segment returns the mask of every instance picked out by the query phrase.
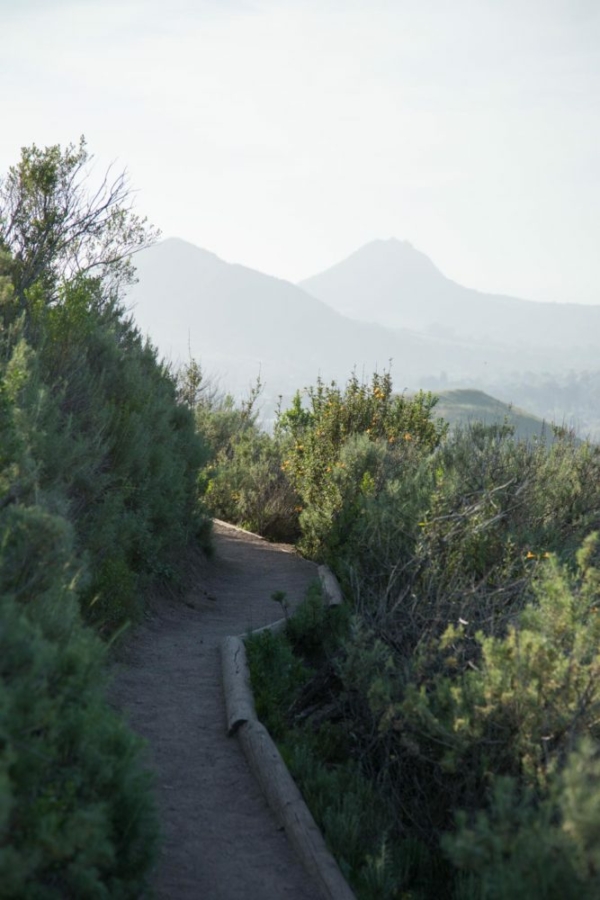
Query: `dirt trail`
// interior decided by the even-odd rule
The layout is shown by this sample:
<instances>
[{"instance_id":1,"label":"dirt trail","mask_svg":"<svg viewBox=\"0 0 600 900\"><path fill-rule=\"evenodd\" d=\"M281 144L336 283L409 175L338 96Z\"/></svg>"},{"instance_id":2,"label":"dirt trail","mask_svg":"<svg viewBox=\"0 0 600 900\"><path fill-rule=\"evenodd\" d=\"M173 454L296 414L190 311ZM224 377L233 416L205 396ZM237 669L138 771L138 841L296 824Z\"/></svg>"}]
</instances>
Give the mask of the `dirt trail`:
<instances>
[{"instance_id":1,"label":"dirt trail","mask_svg":"<svg viewBox=\"0 0 600 900\"><path fill-rule=\"evenodd\" d=\"M224 635L242 633L281 618L281 607L270 598L273 591L284 590L293 605L302 599L309 583L317 577L316 567L287 549L269 544L249 534L218 523L215 527L215 558L205 566L196 586L182 599L158 603L152 618L138 628L121 653L111 694L135 730L148 740L152 767L156 771L157 797L164 838L163 848L152 886L159 900L315 900L319 894L295 856L283 832L278 828L246 763L236 739L226 737L218 646Z\"/></svg>"}]
</instances>

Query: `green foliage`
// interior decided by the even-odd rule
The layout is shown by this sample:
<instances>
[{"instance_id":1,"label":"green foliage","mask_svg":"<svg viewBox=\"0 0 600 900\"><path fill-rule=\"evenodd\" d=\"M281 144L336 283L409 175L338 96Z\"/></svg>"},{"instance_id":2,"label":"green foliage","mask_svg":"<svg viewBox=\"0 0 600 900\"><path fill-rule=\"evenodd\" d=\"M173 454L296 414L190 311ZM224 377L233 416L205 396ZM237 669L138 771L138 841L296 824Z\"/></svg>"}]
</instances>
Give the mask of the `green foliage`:
<instances>
[{"instance_id":1,"label":"green foliage","mask_svg":"<svg viewBox=\"0 0 600 900\"><path fill-rule=\"evenodd\" d=\"M286 633L277 635L267 631L249 637L246 642L253 689L258 715L278 741L281 752L304 796L342 870L363 900L390 900L401 895L397 891L412 888L406 896L426 898L432 861L424 844L395 836L393 810L386 797L353 756L353 738L345 722L311 723L310 709L303 711L307 695L315 702L314 661L328 661L336 638L347 631L346 611L339 609L326 609L316 585L288 622Z\"/></svg>"},{"instance_id":2,"label":"green foliage","mask_svg":"<svg viewBox=\"0 0 600 900\"><path fill-rule=\"evenodd\" d=\"M404 895L416 898L432 896L426 892L430 883L431 860L426 847L413 841L390 838L394 814L373 781L364 775L359 764L354 761L332 763L328 758L327 735L318 735L309 730L297 728L289 732L281 746L282 753L293 776L301 788L303 795L343 873L362 900L389 900Z\"/></svg>"},{"instance_id":3,"label":"green foliage","mask_svg":"<svg viewBox=\"0 0 600 900\"><path fill-rule=\"evenodd\" d=\"M280 416L279 424L282 429L290 432L297 441L308 435L314 450L317 437L323 439L318 442L324 448L324 459L333 458L348 436L363 433L372 435L373 439L384 438L392 444L400 439L412 440L436 446L445 430L444 426L432 421L431 413L436 401L432 395L421 393L412 398L394 394L391 373L385 372L381 375L375 372L370 383L361 383L355 374L349 380L343 391L334 383L328 386L318 379L316 387L307 389L309 409L303 410L300 395L296 395L291 408ZM322 468L315 459L314 471L323 474ZM305 447L295 448L300 459ZM306 468L297 463L298 475Z\"/></svg>"},{"instance_id":4,"label":"green foliage","mask_svg":"<svg viewBox=\"0 0 600 900\"><path fill-rule=\"evenodd\" d=\"M89 157L83 138L78 147L25 148L20 163L11 169L0 190L0 271L10 274L17 289L5 282L0 291L0 373L7 395L15 404L13 438L27 449L27 462L10 490L28 502L40 502L51 511L67 516L75 527L77 553L87 558L89 576L81 592L82 607L101 629L111 630L137 614L140 593L157 574L175 571L173 564L191 538L208 543L209 523L199 502L198 472L208 458L208 448L196 432L193 413L177 399L176 383L120 306L118 288L132 277L130 254L154 235L131 210L130 194L123 176L105 184L90 198L84 180Z\"/></svg>"},{"instance_id":5,"label":"green foliage","mask_svg":"<svg viewBox=\"0 0 600 900\"><path fill-rule=\"evenodd\" d=\"M88 199L79 179L88 157L83 143L77 148L30 148L0 187L0 898L41 900L66 897L131 898L142 895L156 846L156 818L140 759L141 746L105 701L104 646L82 621L81 610L106 634L140 614L142 590L154 579L176 571L174 564L190 539L208 540L208 520L199 503L198 471L209 456L189 409L178 401L175 381L127 317L119 302L118 286L132 276L129 253L149 236L144 223L131 214L122 178Z\"/></svg>"},{"instance_id":6,"label":"green foliage","mask_svg":"<svg viewBox=\"0 0 600 900\"><path fill-rule=\"evenodd\" d=\"M349 609L345 604L329 607L324 601L322 590L319 581L309 587L305 600L295 610L293 615L288 620L286 627L286 635L296 654L313 662L326 660L332 656L340 641L347 634L349 627Z\"/></svg>"},{"instance_id":7,"label":"green foliage","mask_svg":"<svg viewBox=\"0 0 600 900\"><path fill-rule=\"evenodd\" d=\"M137 897L156 848L156 822L146 777L139 764L139 744L108 706L104 697L103 650L98 639L81 624L78 601L93 577L78 551L85 553L80 534L66 517L71 505L64 487L72 473L67 469L75 458L68 439L78 432L61 433L59 404L46 388L40 375L39 355L19 336L19 328L6 328L0 335L0 628L0 896L8 898L103 897ZM58 443L58 455L52 455L53 439Z\"/></svg>"},{"instance_id":8,"label":"green foliage","mask_svg":"<svg viewBox=\"0 0 600 900\"><path fill-rule=\"evenodd\" d=\"M488 809L480 812L470 821L465 813L457 814L457 832L444 838L443 847L462 874L458 881L457 898L464 899L507 900L536 897L546 900L561 900L565 898L592 900L600 891L599 859L600 845L600 768L597 744L584 739L569 755L563 770L553 781L546 795L541 799L530 790L520 790L514 778L494 778Z\"/></svg>"},{"instance_id":9,"label":"green foliage","mask_svg":"<svg viewBox=\"0 0 600 900\"><path fill-rule=\"evenodd\" d=\"M527 602L502 634L479 631L463 618L461 624L449 624L441 637L434 639L438 623L420 629L421 640L409 658L398 653L402 639L389 622L376 632L358 623L337 666L343 685L344 709L359 744L368 755L368 765L402 809L401 828L409 823L412 835L434 846L441 833L451 828L454 810L466 806L470 816L461 818L462 837L457 843L447 839L453 861L472 874L462 884L465 897L594 896L598 886L579 861L583 851L576 841L565 842L556 828L556 792L562 783L565 762L582 735L593 739L594 755L598 747L597 710L600 704L598 606L600 595L600 573L592 564L598 544L590 538L578 553L576 574L549 557L538 565ZM478 817L476 810L485 811L491 777L510 776L516 807L509 813L503 808ZM572 788L598 796L593 765L587 773L581 761L577 764L584 787ZM576 868L585 888L560 893ZM586 827L588 852L597 852L594 819ZM516 872L530 872L516 893ZM486 627L494 632L494 619L487 619ZM509 816L500 829L498 815Z\"/></svg>"},{"instance_id":10,"label":"green foliage","mask_svg":"<svg viewBox=\"0 0 600 900\"><path fill-rule=\"evenodd\" d=\"M564 561L574 562L577 547L597 524L600 499L600 453L597 447L576 444L568 439L555 443L551 448L517 441L495 427L474 425L453 435L430 460L435 485L430 497L428 510L414 528L420 532L412 564L405 573L404 600L397 612L405 616L404 636L412 647L423 643L423 637L463 618L474 631L481 626L489 633L501 632L531 596L531 578L550 553L557 553Z\"/></svg>"},{"instance_id":11,"label":"green foliage","mask_svg":"<svg viewBox=\"0 0 600 900\"><path fill-rule=\"evenodd\" d=\"M355 613L351 626L327 650L334 660L335 680L310 714L323 732L344 732L337 746L342 760L360 762L360 773L385 796L392 816L381 837L392 856L405 837L431 852L432 878L424 896L495 897L524 896L595 896L595 821L592 802L582 817L586 835L572 839L564 797L596 795L594 764L599 738L597 727L599 657L597 544L587 536L600 525L600 451L563 433L551 446L515 440L511 426L474 423L449 435L425 433L425 440L390 439L358 414L365 406L371 411L380 394L354 384L349 393L358 408L353 419L343 407L341 391L327 397L321 385L314 408L303 408L299 394L279 425L293 440L284 464L302 499L302 545L307 552L327 559L341 577ZM301 768L329 766L331 748L317 743L299 751ZM408 882L387 869L397 895L416 888L420 876ZM315 654L314 685L327 678L331 663ZM383 855L371 848L372 864L384 879ZM351 820L340 847L352 845ZM579 748L582 736L592 740L586 755ZM443 843L454 869L440 857ZM456 830L456 810L467 810ZM349 435L351 421L364 430ZM326 633L327 624L320 620L316 631ZM321 786L312 801L319 809Z\"/></svg>"},{"instance_id":12,"label":"green foliage","mask_svg":"<svg viewBox=\"0 0 600 900\"><path fill-rule=\"evenodd\" d=\"M253 428L245 431L230 445L230 449L219 452L207 473L209 478L206 496L206 502L211 512L217 517L241 526L272 540L292 542L298 535L297 516L298 499L281 468L281 453L277 442L270 435Z\"/></svg>"},{"instance_id":13,"label":"green foliage","mask_svg":"<svg viewBox=\"0 0 600 900\"><path fill-rule=\"evenodd\" d=\"M156 841L156 818L147 790L148 782L138 763L139 743L107 705L104 697L103 650L98 640L80 622L77 593L78 571L74 564L73 530L63 518L51 515L37 507L8 504L0 513L0 820L0 898L133 897L143 888L146 870L153 859Z\"/></svg>"},{"instance_id":14,"label":"green foliage","mask_svg":"<svg viewBox=\"0 0 600 900\"><path fill-rule=\"evenodd\" d=\"M64 280L79 275L94 275L115 287L133 280L132 253L155 239L158 233L132 211L131 192L123 173L110 182L108 172L101 185L92 194L86 188L86 172L91 159L83 136L77 145L70 145L65 148L55 145L41 149L33 145L22 149L20 162L9 169L7 176L0 181L0 249L10 252L10 272L19 300L34 283L42 284L48 296L53 299L55 289Z\"/></svg>"},{"instance_id":15,"label":"green foliage","mask_svg":"<svg viewBox=\"0 0 600 900\"><path fill-rule=\"evenodd\" d=\"M180 374L179 394L195 411L197 424L211 447L211 461L204 471L209 509L215 515L276 540L294 540L300 537L299 547L307 554L334 560L345 546L350 557L359 546L368 549L363 539L361 505L379 500L380 490L394 471L392 491L401 491L405 481L400 475L410 459L421 458L440 442L446 425L432 420L431 414L435 401L431 395L420 394L411 399L393 395L390 374L374 375L371 385L362 384L354 376L343 391L334 384L327 386L320 382L308 391L310 409L304 409L299 393L288 410L280 413L273 436L260 431L256 423L255 404L261 389L260 380L247 400L239 408L230 396L220 396L203 378L201 370L193 361ZM347 539L348 527L357 532L353 541Z\"/></svg>"},{"instance_id":16,"label":"green foliage","mask_svg":"<svg viewBox=\"0 0 600 900\"><path fill-rule=\"evenodd\" d=\"M305 676L305 667L301 660L295 657L289 642L267 630L258 634L249 636L246 640L250 673L257 715L275 738L281 737L286 730L285 712L294 698L297 687L302 684Z\"/></svg>"},{"instance_id":17,"label":"green foliage","mask_svg":"<svg viewBox=\"0 0 600 900\"><path fill-rule=\"evenodd\" d=\"M280 415L278 429L291 439L283 465L300 497L303 508L300 520L302 531L301 548L309 555L328 559L339 558L343 546L351 554L356 547L355 541L345 539L347 524L360 518L362 501L376 495L392 469L400 470L410 448L415 455L429 452L438 445L447 427L431 418L435 400L432 395L420 393L412 398L394 395L390 372L381 375L375 374L370 384L362 383L354 375L343 390L334 383L328 386L320 381L307 391L309 408L303 408L300 395L296 395L291 408ZM354 441L354 452L346 448ZM356 441L362 435L362 444Z\"/></svg>"},{"instance_id":18,"label":"green foliage","mask_svg":"<svg viewBox=\"0 0 600 900\"><path fill-rule=\"evenodd\" d=\"M430 639L408 659L400 657L388 631L367 626L362 615L333 642L328 642L326 613L314 593L288 624L287 636L259 635L249 641L253 683L262 698L260 712L281 742L282 752L340 863L361 897L436 896L506 900L512 897L595 897L598 892L600 773L597 711L600 705L600 573L594 565L598 540L591 536L578 552L575 572L552 557L539 564L531 581L531 595L502 635L475 631L467 623L449 626L437 640ZM455 878L439 855L440 845L454 866ZM311 660L308 669L292 650Z\"/></svg>"},{"instance_id":19,"label":"green foliage","mask_svg":"<svg viewBox=\"0 0 600 900\"><path fill-rule=\"evenodd\" d=\"M190 360L178 373L178 396L181 402L194 413L198 431L202 433L210 449L210 456L213 461L221 452L231 456L233 446L245 433L256 429L257 412L256 405L262 389L260 377L251 388L248 397L238 404L231 395L222 393L214 383L204 375L198 361Z\"/></svg>"},{"instance_id":20,"label":"green foliage","mask_svg":"<svg viewBox=\"0 0 600 900\"><path fill-rule=\"evenodd\" d=\"M230 395L223 396L205 379L197 363L191 361L179 374L179 395L194 412L197 426L209 448L210 458L202 473L202 485L206 491L206 504L212 515L260 534L270 540L292 542L298 535L298 498L282 468L283 441L280 435L272 436L260 430L257 424L256 406L262 387L259 378L246 399L237 405Z\"/></svg>"},{"instance_id":21,"label":"green foliage","mask_svg":"<svg viewBox=\"0 0 600 900\"><path fill-rule=\"evenodd\" d=\"M31 290L28 301L30 312L27 342L20 327L4 330L5 389L17 404L16 433L30 454L29 496L43 497L50 509L68 515L75 525L79 552L88 555L90 578L81 598L85 609L98 625L110 630L137 614L139 592L149 580L167 567L196 535L205 541L208 523L199 504L197 474L208 455L187 408L177 404L175 383L116 303L105 295L99 282L79 279L60 288L58 304L46 305L42 289Z\"/></svg>"}]
</instances>

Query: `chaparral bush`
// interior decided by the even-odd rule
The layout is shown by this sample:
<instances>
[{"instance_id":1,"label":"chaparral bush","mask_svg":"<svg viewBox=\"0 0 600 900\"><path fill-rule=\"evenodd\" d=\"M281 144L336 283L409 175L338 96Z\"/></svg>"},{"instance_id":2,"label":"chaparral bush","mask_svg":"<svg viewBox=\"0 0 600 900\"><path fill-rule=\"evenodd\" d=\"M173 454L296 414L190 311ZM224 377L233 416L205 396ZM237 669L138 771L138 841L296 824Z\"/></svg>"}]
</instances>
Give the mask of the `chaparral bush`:
<instances>
[{"instance_id":1,"label":"chaparral bush","mask_svg":"<svg viewBox=\"0 0 600 900\"><path fill-rule=\"evenodd\" d=\"M206 506L212 515L257 533L270 540L292 542L299 534L298 520L299 500L281 464L287 440L279 433L270 434L261 429L257 422L257 404L262 386L259 378L245 400L237 404L231 395L220 393L210 381L204 378L201 368L194 360L179 372L179 395L194 412L197 428L208 445L209 459L201 473L201 484L205 492Z\"/></svg>"},{"instance_id":2,"label":"chaparral bush","mask_svg":"<svg viewBox=\"0 0 600 900\"><path fill-rule=\"evenodd\" d=\"M0 897L15 900L52 900L60 898L134 898L142 891L156 848L157 825L147 777L139 762L140 743L107 704L104 694L103 648L98 639L81 624L77 592L79 573L74 565L73 532L66 520L33 507L10 503L0 514Z\"/></svg>"},{"instance_id":3,"label":"chaparral bush","mask_svg":"<svg viewBox=\"0 0 600 900\"><path fill-rule=\"evenodd\" d=\"M307 389L308 407L303 406L301 394L297 394L291 407L280 415L277 428L291 439L287 455L282 464L299 495L302 507L300 522L302 532L300 547L307 554L339 563L358 549L361 542L356 533L359 518L366 515L363 509L389 479L401 481L403 470L408 471L414 461L438 445L446 429L444 424L434 420L431 413L436 401L431 395L421 393L411 398L395 395L390 372L375 374L370 383L363 383L354 375L343 389L334 383L327 385L318 380L316 387Z\"/></svg>"},{"instance_id":4,"label":"chaparral bush","mask_svg":"<svg viewBox=\"0 0 600 900\"><path fill-rule=\"evenodd\" d=\"M74 525L78 552L88 556L90 579L80 595L85 614L108 631L139 614L141 591L150 579L169 573L181 549L193 538L207 539L208 523L198 500L198 472L208 453L188 408L177 400L176 382L126 314L117 287L129 273L126 250L144 237L143 225L123 207L99 213L89 209L84 185L76 180L88 158L84 145L77 148L26 149L2 187L0 213L0 248L5 243L4 269L14 283L0 306L3 352L13 384L18 381L20 394L18 425L24 441L29 445L35 471L32 484L52 509L67 515ZM72 229L77 232L77 244L68 239ZM24 212L37 216L32 224Z\"/></svg>"},{"instance_id":5,"label":"chaparral bush","mask_svg":"<svg viewBox=\"0 0 600 900\"><path fill-rule=\"evenodd\" d=\"M28 372L28 352L21 341L7 361L7 347L3 346L0 386L0 898L135 897L142 890L156 845L156 822L146 777L139 765L139 743L107 705L104 694L103 648L98 638L81 623L80 594L90 582L90 570L78 554L75 528L59 510L68 511L68 500L56 484L46 493L39 488L38 475L44 460L34 457L29 426L37 411L42 418L43 392L34 391ZM4 282L2 293L10 296L10 287Z\"/></svg>"},{"instance_id":6,"label":"chaparral bush","mask_svg":"<svg viewBox=\"0 0 600 900\"><path fill-rule=\"evenodd\" d=\"M281 738L303 779L322 826L331 830L334 801L326 791L323 772L349 765L366 780L384 814L379 845L370 850L377 890L370 889L363 862L349 865L360 897L594 897L598 892L598 717L600 554L592 532L600 528L600 450L565 433L552 446L516 441L510 427L473 424L448 434L427 424L432 399L417 398L409 427L409 399L396 398L396 420L377 413L387 396L376 377L371 387L352 381L345 392L317 385L304 408L299 396L279 424L292 439L284 464L304 506L300 518L303 550L330 563L342 580L351 612L351 625L319 664L300 648L302 658L314 665L293 701L275 715L288 721ZM349 805L330 838L344 861L355 819Z\"/></svg>"}]
</instances>

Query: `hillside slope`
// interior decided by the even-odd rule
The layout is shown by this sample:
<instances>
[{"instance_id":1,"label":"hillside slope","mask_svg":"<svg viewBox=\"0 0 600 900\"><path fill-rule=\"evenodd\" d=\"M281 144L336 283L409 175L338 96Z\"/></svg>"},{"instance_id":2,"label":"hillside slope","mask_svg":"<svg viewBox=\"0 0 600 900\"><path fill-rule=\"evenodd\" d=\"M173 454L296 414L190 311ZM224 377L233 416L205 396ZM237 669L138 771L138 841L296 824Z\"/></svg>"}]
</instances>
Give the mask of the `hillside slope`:
<instances>
[{"instance_id":1,"label":"hillside slope","mask_svg":"<svg viewBox=\"0 0 600 900\"><path fill-rule=\"evenodd\" d=\"M458 389L437 392L439 400L434 410L435 415L449 422L451 426L464 425L474 422L482 422L488 425L507 424L515 428L515 437L522 440L540 439L547 443L553 443L554 435L551 425L540 418L491 396L483 391L470 389Z\"/></svg>"}]
</instances>

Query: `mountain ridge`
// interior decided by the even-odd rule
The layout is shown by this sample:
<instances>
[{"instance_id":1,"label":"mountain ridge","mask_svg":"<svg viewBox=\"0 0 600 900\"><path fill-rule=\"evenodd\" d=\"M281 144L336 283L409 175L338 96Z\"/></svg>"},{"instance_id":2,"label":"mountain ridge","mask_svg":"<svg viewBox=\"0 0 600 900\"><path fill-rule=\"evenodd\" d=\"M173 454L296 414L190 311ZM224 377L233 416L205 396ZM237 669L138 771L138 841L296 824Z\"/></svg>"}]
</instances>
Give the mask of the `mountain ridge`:
<instances>
[{"instance_id":1,"label":"mountain ridge","mask_svg":"<svg viewBox=\"0 0 600 900\"><path fill-rule=\"evenodd\" d=\"M580 351L563 359L554 347L527 346L526 359L520 346L504 341L492 330L491 337L473 338L456 328L422 329L410 322L401 327L387 327L377 322L350 317L320 298L289 282L236 263L227 263L216 255L179 238L170 238L140 252L135 258L139 282L128 292L127 303L142 331L148 334L163 356L175 366L193 357L224 380L230 390L240 393L260 374L271 392L287 395L319 378L344 381L353 370L368 377L375 369L382 371L392 363L398 390L419 388L426 378L443 374L454 384L466 379L486 381L490 374L566 369L582 359ZM402 251L431 273L437 271L430 260L406 242ZM396 242L387 242L385 252L396 253Z\"/></svg>"},{"instance_id":2,"label":"mountain ridge","mask_svg":"<svg viewBox=\"0 0 600 900\"><path fill-rule=\"evenodd\" d=\"M429 258L409 242L392 239L371 241L328 269L299 282L299 286L343 313L363 321L375 321L388 327L409 327L423 332L432 331L448 335L459 334L474 340L492 340L524 346L548 347L555 345L588 346L591 333L600 336L600 305L542 302L486 292L463 286L444 275Z\"/></svg>"}]
</instances>

